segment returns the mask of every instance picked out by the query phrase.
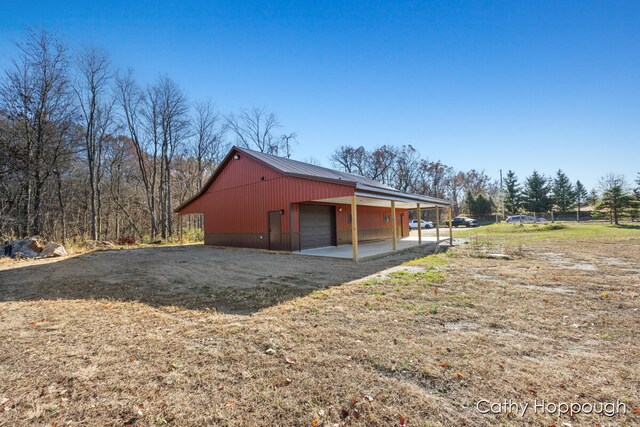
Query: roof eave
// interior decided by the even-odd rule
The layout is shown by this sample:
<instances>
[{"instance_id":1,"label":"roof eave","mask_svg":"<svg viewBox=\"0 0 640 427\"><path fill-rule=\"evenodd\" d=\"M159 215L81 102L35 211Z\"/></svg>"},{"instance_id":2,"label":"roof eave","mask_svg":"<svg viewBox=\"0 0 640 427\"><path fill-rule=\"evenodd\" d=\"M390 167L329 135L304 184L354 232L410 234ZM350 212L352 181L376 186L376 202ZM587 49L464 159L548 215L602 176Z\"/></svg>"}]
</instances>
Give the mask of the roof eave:
<instances>
[{"instance_id":1,"label":"roof eave","mask_svg":"<svg viewBox=\"0 0 640 427\"><path fill-rule=\"evenodd\" d=\"M241 151L234 145L216 168L210 177L199 192L183 203L175 209L174 208L174 213L179 213L179 211L183 209L200 197L204 195L215 179L220 172L229 160L235 151Z\"/></svg>"},{"instance_id":2,"label":"roof eave","mask_svg":"<svg viewBox=\"0 0 640 427\"><path fill-rule=\"evenodd\" d=\"M450 207L453 203L447 200L409 193L402 192L398 190L392 190L376 187L360 184L356 184L356 190L364 195L364 193L370 193L384 195L402 201L411 201L417 203L425 203L437 206Z\"/></svg>"}]
</instances>

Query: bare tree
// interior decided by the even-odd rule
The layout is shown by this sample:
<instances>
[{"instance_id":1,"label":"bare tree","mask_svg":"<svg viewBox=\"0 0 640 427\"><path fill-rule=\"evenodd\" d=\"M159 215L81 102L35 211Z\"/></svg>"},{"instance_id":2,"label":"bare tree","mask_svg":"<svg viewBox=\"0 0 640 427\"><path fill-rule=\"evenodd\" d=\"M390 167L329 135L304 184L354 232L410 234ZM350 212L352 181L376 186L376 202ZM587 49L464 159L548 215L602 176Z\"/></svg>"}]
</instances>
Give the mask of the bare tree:
<instances>
[{"instance_id":1,"label":"bare tree","mask_svg":"<svg viewBox=\"0 0 640 427\"><path fill-rule=\"evenodd\" d=\"M447 179L448 192L446 197L453 203L453 210L455 214L459 213L462 205L462 200L464 193L464 183L465 179L464 172L459 172L455 173L452 168L452 172Z\"/></svg>"},{"instance_id":2,"label":"bare tree","mask_svg":"<svg viewBox=\"0 0 640 427\"><path fill-rule=\"evenodd\" d=\"M162 76L156 85L155 90L159 95L159 119L161 135L161 163L160 186L161 218L161 232L163 240L173 234L172 213L172 188L171 183L172 161L177 149L189 136L190 126L188 120L189 105L185 96L176 83L166 76Z\"/></svg>"},{"instance_id":3,"label":"bare tree","mask_svg":"<svg viewBox=\"0 0 640 427\"><path fill-rule=\"evenodd\" d=\"M396 160L398 150L397 148L389 145L384 145L375 149L368 155L367 164L368 166L365 170L365 174L368 178L376 180L386 184L390 183L392 174L392 167Z\"/></svg>"},{"instance_id":4,"label":"bare tree","mask_svg":"<svg viewBox=\"0 0 640 427\"><path fill-rule=\"evenodd\" d=\"M313 165L318 166L322 166L322 164L320 160L312 156L309 156L304 159L304 162Z\"/></svg>"},{"instance_id":5,"label":"bare tree","mask_svg":"<svg viewBox=\"0 0 640 427\"><path fill-rule=\"evenodd\" d=\"M629 191L628 184L625 176L621 174L613 173L608 173L600 177L597 185L601 193L603 193L609 189L613 187L618 186L625 190L625 191Z\"/></svg>"},{"instance_id":6,"label":"bare tree","mask_svg":"<svg viewBox=\"0 0 640 427\"><path fill-rule=\"evenodd\" d=\"M281 143L282 151L283 151L282 155L285 157L290 158L292 153L292 145L293 143L297 143L297 133L293 132L289 134L283 134L281 137L282 142Z\"/></svg>"},{"instance_id":7,"label":"bare tree","mask_svg":"<svg viewBox=\"0 0 640 427\"><path fill-rule=\"evenodd\" d=\"M440 161L431 161L420 158L420 153L410 145L398 147L387 145L383 145L369 152L363 147L341 146L329 157L333 165L348 172L364 176L401 190L429 196L452 200L456 212L462 204L462 198L465 191L470 191L475 195L479 194L491 198L497 195L498 187L485 172L472 169L467 172L457 172L451 167L446 165Z\"/></svg>"},{"instance_id":8,"label":"bare tree","mask_svg":"<svg viewBox=\"0 0 640 427\"><path fill-rule=\"evenodd\" d=\"M140 173L141 180L144 186L147 206L150 222L151 238L155 239L157 231L155 200L156 180L159 143L158 130L157 95L152 91L145 95L135 81L131 70L124 75L116 77L116 96L120 106L125 126L128 131L130 139L135 151Z\"/></svg>"},{"instance_id":9,"label":"bare tree","mask_svg":"<svg viewBox=\"0 0 640 427\"><path fill-rule=\"evenodd\" d=\"M21 222L18 216L21 204L21 198L23 186L21 181L24 177L20 134L18 125L12 121L0 116L0 231L0 235L13 235L19 232L18 228Z\"/></svg>"},{"instance_id":10,"label":"bare tree","mask_svg":"<svg viewBox=\"0 0 640 427\"><path fill-rule=\"evenodd\" d=\"M368 154L366 150L363 146L358 147L346 146L339 146L334 152L329 159L334 167L344 170L346 172L360 175L364 175L367 165Z\"/></svg>"},{"instance_id":11,"label":"bare tree","mask_svg":"<svg viewBox=\"0 0 640 427\"><path fill-rule=\"evenodd\" d=\"M132 201L136 200L135 191L130 190L139 187L136 185L131 185L136 181L135 177L136 167L133 153L131 153L129 148L133 145L128 137L118 136L120 137L109 137L106 141L105 149L107 160L105 167L108 173L109 179L109 186L110 200L114 206L114 230L113 234L116 239L122 237L122 231L125 227L122 215L127 221L127 225L141 240L143 237L143 233L138 226L130 207Z\"/></svg>"},{"instance_id":12,"label":"bare tree","mask_svg":"<svg viewBox=\"0 0 640 427\"><path fill-rule=\"evenodd\" d=\"M396 157L393 173L393 187L401 191L408 192L414 192L416 187L418 174L419 160L419 155L413 146L407 145L400 148Z\"/></svg>"},{"instance_id":13,"label":"bare tree","mask_svg":"<svg viewBox=\"0 0 640 427\"><path fill-rule=\"evenodd\" d=\"M75 127L73 121L73 111L68 73L68 61L66 48L60 40L45 31L29 31L24 41L17 43L18 57L11 60L11 66L5 73L5 77L0 88L0 109L4 110L14 133L22 187L21 198L23 207L19 212L20 229L17 234L40 234L43 226L42 206L44 186L62 157L69 154L69 148L73 141Z\"/></svg>"},{"instance_id":14,"label":"bare tree","mask_svg":"<svg viewBox=\"0 0 640 427\"><path fill-rule=\"evenodd\" d=\"M86 47L80 54L77 61L78 77L75 87L75 91L82 116L82 124L84 128L84 139L89 176L91 215L91 238L95 240L99 239L100 201L100 180L102 172L103 150L104 141L112 127L114 98L110 95L110 83L112 76L110 70L110 61L107 53L97 47Z\"/></svg>"},{"instance_id":15,"label":"bare tree","mask_svg":"<svg viewBox=\"0 0 640 427\"><path fill-rule=\"evenodd\" d=\"M454 174L453 168L446 165L439 160L434 162L424 159L419 162L416 181L416 193L439 198L445 198L447 195L447 189L452 181Z\"/></svg>"},{"instance_id":16,"label":"bare tree","mask_svg":"<svg viewBox=\"0 0 640 427\"><path fill-rule=\"evenodd\" d=\"M462 185L463 185L465 191L470 191L473 195L483 194L487 194L491 185L491 178L486 174L484 170L480 171L474 169L470 170L462 174L463 181Z\"/></svg>"},{"instance_id":17,"label":"bare tree","mask_svg":"<svg viewBox=\"0 0 640 427\"><path fill-rule=\"evenodd\" d=\"M282 147L282 139L277 138L274 134L274 131L282 126L276 114L272 112L268 112L263 108L254 108L247 110L242 110L239 115L231 114L226 118L229 130L235 135L238 145L245 148L252 149L269 154L277 155Z\"/></svg>"},{"instance_id":18,"label":"bare tree","mask_svg":"<svg viewBox=\"0 0 640 427\"><path fill-rule=\"evenodd\" d=\"M196 161L197 172L196 176L198 189L204 185L205 174L218 164L221 160L228 148L224 140L226 129L219 116L215 111L213 104L209 100L204 102L198 102L194 104L195 116L193 133L196 137L192 148L192 154Z\"/></svg>"}]
</instances>

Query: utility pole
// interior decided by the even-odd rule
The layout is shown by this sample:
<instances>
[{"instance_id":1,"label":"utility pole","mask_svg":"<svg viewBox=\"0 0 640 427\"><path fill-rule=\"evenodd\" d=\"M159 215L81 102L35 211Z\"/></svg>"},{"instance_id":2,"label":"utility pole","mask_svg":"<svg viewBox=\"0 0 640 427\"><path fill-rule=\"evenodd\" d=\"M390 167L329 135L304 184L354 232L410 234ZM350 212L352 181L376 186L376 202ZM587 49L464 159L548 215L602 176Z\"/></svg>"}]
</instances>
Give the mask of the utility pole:
<instances>
[{"instance_id":1,"label":"utility pole","mask_svg":"<svg viewBox=\"0 0 640 427\"><path fill-rule=\"evenodd\" d=\"M503 180L502 169L500 169L500 188L501 196L502 214L502 218L504 221L505 217L505 212L504 195Z\"/></svg>"}]
</instances>

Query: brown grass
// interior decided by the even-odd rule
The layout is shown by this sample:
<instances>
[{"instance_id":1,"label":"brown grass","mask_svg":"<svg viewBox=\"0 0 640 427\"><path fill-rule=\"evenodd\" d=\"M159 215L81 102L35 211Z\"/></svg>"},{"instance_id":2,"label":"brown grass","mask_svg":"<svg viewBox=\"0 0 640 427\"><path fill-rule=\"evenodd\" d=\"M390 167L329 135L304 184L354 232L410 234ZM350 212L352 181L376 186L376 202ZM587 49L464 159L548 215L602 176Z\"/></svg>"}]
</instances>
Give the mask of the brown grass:
<instances>
[{"instance_id":1,"label":"brown grass","mask_svg":"<svg viewBox=\"0 0 640 427\"><path fill-rule=\"evenodd\" d=\"M11 399L0 406L0 425L142 425L327 426L394 426L406 420L408 426L563 425L640 425L639 402L640 378L639 311L640 254L638 237L618 241L604 237L582 241L556 240L551 237L522 244L488 238L455 248L446 254L416 260L399 269L308 294L247 315L223 314L215 311L103 299L22 300L0 303L0 398ZM529 413L523 418L513 415L481 415L474 406L480 398L489 400L595 402L620 400L627 404L630 413L612 418L594 415L554 416ZM515 258L510 261L487 259L476 255L486 252L508 252Z\"/></svg>"}]
</instances>

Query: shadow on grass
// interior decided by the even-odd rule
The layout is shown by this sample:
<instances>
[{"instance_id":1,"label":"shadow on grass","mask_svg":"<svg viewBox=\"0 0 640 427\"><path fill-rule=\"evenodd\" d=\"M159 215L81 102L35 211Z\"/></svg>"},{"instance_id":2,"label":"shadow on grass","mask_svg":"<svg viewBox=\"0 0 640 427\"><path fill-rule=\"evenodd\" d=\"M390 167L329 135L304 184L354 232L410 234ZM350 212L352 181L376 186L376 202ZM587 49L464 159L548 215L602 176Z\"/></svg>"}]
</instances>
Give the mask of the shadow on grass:
<instances>
[{"instance_id":1,"label":"shadow on grass","mask_svg":"<svg viewBox=\"0 0 640 427\"><path fill-rule=\"evenodd\" d=\"M98 299L141 302L153 306L176 306L192 309L214 309L225 313L249 314L310 293L316 290L337 285L366 276L415 258L427 255L435 250L435 245L418 247L381 258L354 263L348 260L275 253L246 249L215 248L202 245L154 247L92 252L56 261L22 265L0 271L0 302L15 301Z\"/></svg>"},{"instance_id":2,"label":"shadow on grass","mask_svg":"<svg viewBox=\"0 0 640 427\"><path fill-rule=\"evenodd\" d=\"M613 228L617 228L621 229L632 230L640 231L640 224L620 224L616 225L612 225Z\"/></svg>"}]
</instances>

